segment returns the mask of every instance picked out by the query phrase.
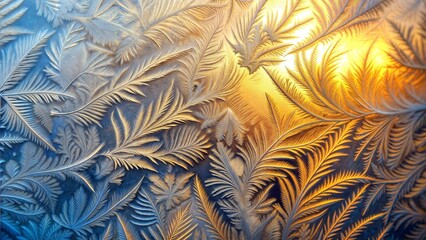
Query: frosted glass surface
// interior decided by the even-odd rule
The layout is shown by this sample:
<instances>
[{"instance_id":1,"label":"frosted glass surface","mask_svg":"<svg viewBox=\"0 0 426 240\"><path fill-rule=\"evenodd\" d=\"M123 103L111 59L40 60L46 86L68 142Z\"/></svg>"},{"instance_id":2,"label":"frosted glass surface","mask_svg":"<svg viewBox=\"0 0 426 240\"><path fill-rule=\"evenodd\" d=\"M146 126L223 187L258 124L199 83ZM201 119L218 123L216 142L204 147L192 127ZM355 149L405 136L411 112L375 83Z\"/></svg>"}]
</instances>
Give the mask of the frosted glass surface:
<instances>
[{"instance_id":1,"label":"frosted glass surface","mask_svg":"<svg viewBox=\"0 0 426 240\"><path fill-rule=\"evenodd\" d=\"M65 239L254 239L426 239L426 2L421 0L26 0L0 0L0 239L60 240Z\"/></svg>"}]
</instances>

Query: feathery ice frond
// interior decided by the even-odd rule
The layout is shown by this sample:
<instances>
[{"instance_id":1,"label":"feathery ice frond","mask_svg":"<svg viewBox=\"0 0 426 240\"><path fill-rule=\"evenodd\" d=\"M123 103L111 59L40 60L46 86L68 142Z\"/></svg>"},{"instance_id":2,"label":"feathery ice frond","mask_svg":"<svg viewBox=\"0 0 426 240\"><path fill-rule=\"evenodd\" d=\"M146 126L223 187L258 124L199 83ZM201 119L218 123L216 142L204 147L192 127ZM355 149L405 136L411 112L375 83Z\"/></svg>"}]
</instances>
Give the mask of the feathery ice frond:
<instances>
[{"instance_id":1,"label":"feathery ice frond","mask_svg":"<svg viewBox=\"0 0 426 240\"><path fill-rule=\"evenodd\" d=\"M60 85L65 90L69 89L72 85L78 86L77 82L83 82L86 78L95 79L99 79L103 82L108 81L113 74L112 65L112 59L108 56L100 51L95 52L91 51L88 46L85 46L84 42L86 38L86 34L80 24L72 23L63 28L58 35L58 39L52 43L46 52L50 60L50 66L47 66L44 70L49 77L51 79Z\"/></svg>"},{"instance_id":2,"label":"feathery ice frond","mask_svg":"<svg viewBox=\"0 0 426 240\"><path fill-rule=\"evenodd\" d=\"M44 240L71 239L72 233L70 230L61 228L61 226L52 221L48 215L45 215L40 222L32 221L29 222L28 225L22 227L23 231L23 235L18 237L19 240L23 240L30 239L39 240L43 239Z\"/></svg>"},{"instance_id":3,"label":"feathery ice frond","mask_svg":"<svg viewBox=\"0 0 426 240\"><path fill-rule=\"evenodd\" d=\"M10 90L20 82L28 73L31 69L36 63L40 54L41 54L41 50L45 45L51 34L47 31L43 31L33 36L28 36L21 38L14 42L14 44L3 49L1 49L1 61L2 59L0 70L1 75L0 84L0 92L4 92ZM8 61L6 62L6 58Z\"/></svg>"},{"instance_id":4,"label":"feathery ice frond","mask_svg":"<svg viewBox=\"0 0 426 240\"><path fill-rule=\"evenodd\" d=\"M125 101L137 103L139 102L138 96L145 96L141 88L154 80L161 79L175 71L178 70L174 64L165 64L179 57L186 53L187 49L171 49L160 54L157 54L147 57L139 64L133 68L127 68L116 74L110 82L101 86L91 85L87 85L87 91L90 95L87 100L79 105L72 107L61 112L53 112L51 116L66 116L82 124L87 126L93 123L99 123L110 106Z\"/></svg>"},{"instance_id":5,"label":"feathery ice frond","mask_svg":"<svg viewBox=\"0 0 426 240\"><path fill-rule=\"evenodd\" d=\"M381 17L380 13L384 11L382 10L391 3L391 0L363 0L359 1L343 0L334 0L330 1L314 0L310 7L314 18L314 22L308 32L308 36L290 47L289 54L299 53L326 40L331 38L335 35L344 34L352 35L364 29L374 27Z\"/></svg>"},{"instance_id":6,"label":"feathery ice frond","mask_svg":"<svg viewBox=\"0 0 426 240\"><path fill-rule=\"evenodd\" d=\"M423 34L417 35L413 26L409 27L405 27L395 21L389 20L389 23L392 29L395 34L395 38L393 38L391 43L393 50L388 52L392 59L402 65L408 68L419 70L426 70L426 43L424 29L423 30ZM426 20L426 12L423 15L423 20Z\"/></svg>"},{"instance_id":7,"label":"feathery ice frond","mask_svg":"<svg viewBox=\"0 0 426 240\"><path fill-rule=\"evenodd\" d=\"M79 234L86 236L93 233L93 227L105 227L105 221L128 205L134 198L141 184L143 179L131 187L122 188L112 193L110 193L108 178L107 181L101 182L97 187L95 192L90 196L85 192L83 188L79 188L71 199L67 201L63 204L61 214L53 216L54 221L64 227L70 229Z\"/></svg>"},{"instance_id":8,"label":"feathery ice frond","mask_svg":"<svg viewBox=\"0 0 426 240\"><path fill-rule=\"evenodd\" d=\"M28 139L22 137L11 134L3 134L0 138L0 151L4 151L4 148L7 147L11 148L13 144L16 144L24 142L24 141Z\"/></svg>"},{"instance_id":9,"label":"feathery ice frond","mask_svg":"<svg viewBox=\"0 0 426 240\"><path fill-rule=\"evenodd\" d=\"M240 230L245 237L256 239L262 235L270 221L275 218L275 213L272 208L272 203L276 200L273 198L269 198L269 192L272 186L267 184L272 178L268 175L259 176L260 170L270 168L269 173L273 176L283 176L283 170L291 168L290 164L278 162L264 161L266 159L246 159L250 162L245 163L242 159L238 157L228 148L221 143L218 143L217 148L213 152L215 156L211 156L213 169L211 170L213 177L207 180L207 185L215 187L212 192L214 196L221 196L224 198L218 203L231 219L232 223Z\"/></svg>"},{"instance_id":10,"label":"feathery ice frond","mask_svg":"<svg viewBox=\"0 0 426 240\"><path fill-rule=\"evenodd\" d=\"M130 61L142 53L144 49L153 43L159 47L163 47L168 43L175 43L184 37L186 37L197 34L202 28L200 23L207 23L210 19L215 17L216 11L214 10L220 6L214 1L194 0L196 1L184 0L158 1L147 2L139 0L134 2L128 1L117 1L118 5L123 9L123 24L133 31L126 34L125 38L119 45L117 52L117 62L124 63Z\"/></svg>"},{"instance_id":11,"label":"feathery ice frond","mask_svg":"<svg viewBox=\"0 0 426 240\"><path fill-rule=\"evenodd\" d=\"M306 163L301 157L295 157L298 164L298 176L292 172L288 172L288 177L279 179L279 183L281 191L281 199L282 207L277 205L277 209L283 219L284 230L283 231L283 239L292 237L300 226L305 223L310 223L325 213L326 207L341 200L333 196L343 192L346 188L367 180L367 176L353 172L344 172L333 174L333 165L343 157L348 156L341 151L347 148L348 139L354 126L354 121L332 131L323 146L318 147L308 154Z\"/></svg>"},{"instance_id":12,"label":"feathery ice frond","mask_svg":"<svg viewBox=\"0 0 426 240\"><path fill-rule=\"evenodd\" d=\"M0 82L0 99L4 100L6 104L0 110L2 116L1 120L8 128L16 131L37 143L49 148L54 149L46 130L37 121L34 112L33 103L49 103L67 98L71 98L71 96L62 92L55 86L49 83L43 75L39 73L29 73L36 63L38 58L41 53L41 48L44 46L51 34L46 31L33 36L29 36L18 40L12 45L1 51ZM5 61L7 57L10 61Z\"/></svg>"},{"instance_id":13,"label":"feathery ice frond","mask_svg":"<svg viewBox=\"0 0 426 240\"><path fill-rule=\"evenodd\" d=\"M304 52L297 54L295 62L295 68L286 68L292 79L284 79L284 75L275 70L268 68L264 68L268 74L277 86L281 93L296 106L308 115L324 121L347 121L373 112L369 109L365 109L364 106L358 103L358 99L353 99L347 86L341 83L341 77L336 72L342 52L338 49L338 43L334 43L324 46L327 50L323 53L316 46L312 51L311 56Z\"/></svg>"},{"instance_id":14,"label":"feathery ice frond","mask_svg":"<svg viewBox=\"0 0 426 240\"><path fill-rule=\"evenodd\" d=\"M65 180L66 176L83 183L93 190L92 184L81 172L91 166L95 162L94 158L102 147L98 134L95 128L91 128L87 130L80 128L75 128L65 127L65 129L60 131L55 142L59 144L58 151L61 157L54 158L45 156L42 149L29 142L24 144L21 150L22 158L20 163L12 160L5 165L5 170L4 175L1 180L0 190L5 191L18 191L25 190L30 192L34 192L34 197L44 203L51 207L55 205L58 195L62 193L58 180ZM2 200L9 201L6 196Z\"/></svg>"},{"instance_id":15,"label":"feathery ice frond","mask_svg":"<svg viewBox=\"0 0 426 240\"><path fill-rule=\"evenodd\" d=\"M25 0L12 1L14 0L5 0L0 3L0 47L5 44L16 39L17 36L24 34L31 33L27 30L16 26L12 26L12 24L19 20L26 13L28 9L21 6Z\"/></svg>"},{"instance_id":16,"label":"feathery ice frond","mask_svg":"<svg viewBox=\"0 0 426 240\"><path fill-rule=\"evenodd\" d=\"M193 222L190 211L191 203L184 203L173 210L169 209L166 213L164 206L156 202L152 196L145 191L141 191L139 194L135 204L132 205L135 207L135 215L134 213L132 222L136 225L146 227L148 227L147 231L143 230L142 235L144 239L168 239L170 240L187 239L191 236L192 232L196 226Z\"/></svg>"},{"instance_id":17,"label":"feathery ice frond","mask_svg":"<svg viewBox=\"0 0 426 240\"><path fill-rule=\"evenodd\" d=\"M181 60L185 70L182 71L185 80L184 84L187 94L190 99L196 98L196 95L203 93L196 88L203 86L205 81L210 81L212 77L210 73L222 66L221 61L224 60L225 56L222 32L224 28L220 18L216 17L214 21L204 30L201 30L201 39L195 42L195 46L185 59Z\"/></svg>"},{"instance_id":18,"label":"feathery ice frond","mask_svg":"<svg viewBox=\"0 0 426 240\"><path fill-rule=\"evenodd\" d=\"M185 150L176 148L174 153L160 150L162 144L154 134L171 128L181 123L187 122L196 120L189 114L189 108L184 104L181 96L177 93L173 95L173 83L169 89L162 93L157 102L149 104L148 106L142 105L137 114L137 119L133 123L133 127L120 110L117 111L118 119L115 119L114 114L110 117L116 137L116 146L112 149L108 150L104 155L115 162L116 166L124 166L128 169L135 168L143 168L155 171L152 165L141 158L146 158L155 164L159 161L179 166L186 167L187 162L179 158L171 157L169 155L178 154L185 156L184 152L178 152Z\"/></svg>"},{"instance_id":19,"label":"feathery ice frond","mask_svg":"<svg viewBox=\"0 0 426 240\"><path fill-rule=\"evenodd\" d=\"M192 166L194 165L207 154L207 150L212 146L209 142L207 137L201 132L199 128L193 127L182 127L178 128L176 127L167 132L163 137L164 141L164 148L161 152L161 157L162 161L166 162L175 163L180 166L186 169L187 165Z\"/></svg>"},{"instance_id":20,"label":"feathery ice frond","mask_svg":"<svg viewBox=\"0 0 426 240\"><path fill-rule=\"evenodd\" d=\"M193 175L194 174L188 173L177 175L170 173L166 173L165 176L158 175L154 175L150 176L150 180L153 184L150 188L151 192L156 196L156 204L165 204L165 209L169 211L170 210L178 206L183 202L190 198L191 194L189 182Z\"/></svg>"},{"instance_id":21,"label":"feathery ice frond","mask_svg":"<svg viewBox=\"0 0 426 240\"><path fill-rule=\"evenodd\" d=\"M421 178L423 178L426 170L426 163L424 160L426 153L413 151L406 157L398 167L392 170L381 166L373 166L373 169L377 176L378 180L374 184L381 186L385 188L385 192L388 196L384 207L385 219L387 222L392 214L397 202L405 197L412 197L420 194L424 189L417 187ZM372 195L370 198L375 198L378 196Z\"/></svg>"},{"instance_id":22,"label":"feathery ice frond","mask_svg":"<svg viewBox=\"0 0 426 240\"><path fill-rule=\"evenodd\" d=\"M199 214L198 219L200 219L206 226L209 237L216 240L229 239L238 239L238 232L229 225L220 214L216 208L215 209L215 204L210 202L207 194L202 184L200 179L196 176L194 183L194 190Z\"/></svg>"},{"instance_id":23,"label":"feathery ice frond","mask_svg":"<svg viewBox=\"0 0 426 240\"><path fill-rule=\"evenodd\" d=\"M42 16L49 22L52 22L53 26L57 27L61 25L66 21L73 19L77 15L81 14L87 11L90 6L90 2L87 0L83 0L79 1L71 0L62 1L56 0L36 0L35 3L36 3L37 15Z\"/></svg>"},{"instance_id":24,"label":"feathery ice frond","mask_svg":"<svg viewBox=\"0 0 426 240\"><path fill-rule=\"evenodd\" d=\"M419 131L425 120L425 112L408 112L410 113L393 116L379 116L375 115L366 117L359 128L358 127L355 133L355 139L360 142L354 160L362 159L364 166L366 172L372 163L377 162L384 162L385 165L392 169L398 167L402 160L412 152L415 149L414 134Z\"/></svg>"},{"instance_id":25,"label":"feathery ice frond","mask_svg":"<svg viewBox=\"0 0 426 240\"><path fill-rule=\"evenodd\" d=\"M239 57L239 64L248 69L250 73L255 72L259 67L266 66L275 65L282 62L282 57L290 47L294 41L298 39L297 32L304 28L311 19L307 17L302 18L303 13L308 9L307 5L300 0L287 1L282 8L275 7L274 11L267 10L267 1L261 1L255 5L250 13L241 18L233 34L233 38L230 39L230 43Z\"/></svg>"},{"instance_id":26,"label":"feathery ice frond","mask_svg":"<svg viewBox=\"0 0 426 240\"><path fill-rule=\"evenodd\" d=\"M351 197L342 204L342 207L333 214L329 216L324 227L320 239L331 239L335 236L340 232L341 232L343 228L345 223L349 220L351 215L357 208L362 199L361 198L365 192L365 191L369 185L365 185L365 186L361 188L357 191L353 193Z\"/></svg>"},{"instance_id":27,"label":"feathery ice frond","mask_svg":"<svg viewBox=\"0 0 426 240\"><path fill-rule=\"evenodd\" d=\"M114 1L106 0L108 1L96 0L92 2L85 0L82 1L71 1L73 6L69 6L69 8L73 8L80 3L84 3L82 7L80 7L79 12L61 15L67 19L65 20L70 20L78 22L82 24L94 42L103 45L117 45L124 35L129 32L119 21L119 11Z\"/></svg>"},{"instance_id":28,"label":"feathery ice frond","mask_svg":"<svg viewBox=\"0 0 426 240\"><path fill-rule=\"evenodd\" d=\"M384 213L378 213L380 214L376 214L363 218L350 226L345 232L340 234L340 239L345 240L353 240L358 239L357 237L362 234L363 230L369 225L383 217Z\"/></svg>"},{"instance_id":29,"label":"feathery ice frond","mask_svg":"<svg viewBox=\"0 0 426 240\"><path fill-rule=\"evenodd\" d=\"M243 160L243 166L244 170L242 176L242 180L246 188L244 189L245 195L254 196L261 189L268 185L266 184L276 178L286 177L286 172L291 169L295 168L292 163L290 163L291 156L284 152L282 153L274 152L275 149L268 144L267 136L265 135L266 131L261 127L254 130L253 136L249 136L247 142L243 146L239 146L240 155Z\"/></svg>"}]
</instances>

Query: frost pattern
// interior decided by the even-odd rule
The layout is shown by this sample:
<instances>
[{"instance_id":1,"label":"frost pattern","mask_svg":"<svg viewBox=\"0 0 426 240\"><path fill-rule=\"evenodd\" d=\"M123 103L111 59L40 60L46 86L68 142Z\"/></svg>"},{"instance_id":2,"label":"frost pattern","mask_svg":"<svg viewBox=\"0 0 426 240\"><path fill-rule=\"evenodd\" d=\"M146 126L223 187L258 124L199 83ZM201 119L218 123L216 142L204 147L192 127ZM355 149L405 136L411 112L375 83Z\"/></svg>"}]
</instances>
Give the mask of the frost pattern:
<instances>
[{"instance_id":1,"label":"frost pattern","mask_svg":"<svg viewBox=\"0 0 426 240\"><path fill-rule=\"evenodd\" d=\"M83 0L0 0L0 239L339 239L426 239L426 2L418 0Z\"/></svg>"}]
</instances>

